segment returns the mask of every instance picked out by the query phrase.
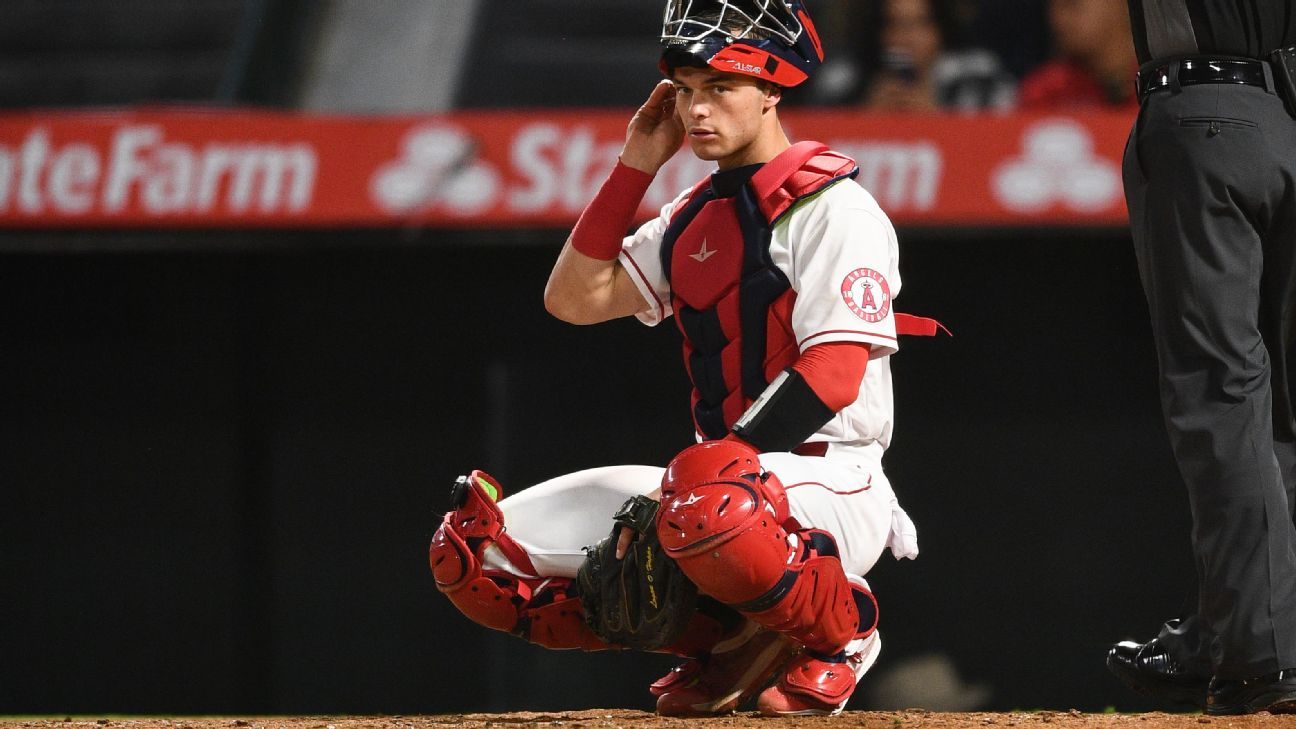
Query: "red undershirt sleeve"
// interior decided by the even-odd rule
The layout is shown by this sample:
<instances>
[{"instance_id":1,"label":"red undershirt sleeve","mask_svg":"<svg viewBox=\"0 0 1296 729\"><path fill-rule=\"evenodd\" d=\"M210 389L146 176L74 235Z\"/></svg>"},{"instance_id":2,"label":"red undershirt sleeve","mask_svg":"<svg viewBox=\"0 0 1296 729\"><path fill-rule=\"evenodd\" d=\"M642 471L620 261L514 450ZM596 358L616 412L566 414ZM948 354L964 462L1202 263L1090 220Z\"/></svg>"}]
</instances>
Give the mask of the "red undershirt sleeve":
<instances>
[{"instance_id":1,"label":"red undershirt sleeve","mask_svg":"<svg viewBox=\"0 0 1296 729\"><path fill-rule=\"evenodd\" d=\"M822 402L835 414L855 401L869 360L869 345L861 342L831 342L810 346L791 367L799 372Z\"/></svg>"}]
</instances>

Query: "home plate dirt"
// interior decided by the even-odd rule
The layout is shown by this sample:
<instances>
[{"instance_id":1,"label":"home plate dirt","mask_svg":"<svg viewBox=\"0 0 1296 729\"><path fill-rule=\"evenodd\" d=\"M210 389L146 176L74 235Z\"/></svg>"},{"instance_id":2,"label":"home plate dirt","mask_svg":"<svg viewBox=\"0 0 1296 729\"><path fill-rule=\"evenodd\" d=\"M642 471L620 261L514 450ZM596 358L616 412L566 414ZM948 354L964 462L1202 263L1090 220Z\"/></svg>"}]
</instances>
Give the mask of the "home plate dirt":
<instances>
[{"instance_id":1,"label":"home plate dirt","mask_svg":"<svg viewBox=\"0 0 1296 729\"><path fill-rule=\"evenodd\" d=\"M646 712L609 709L553 712L516 712L504 714L474 714L378 716L244 717L240 718L174 717L97 718L93 717L22 718L0 719L0 729L434 729L452 727L508 729L512 727L624 727L632 729L655 729L659 727L759 727L769 729L784 727L861 727L869 729L959 729L995 727L1019 727L1023 729L1162 729L1167 727L1261 729L1296 726L1296 716L1259 715L1235 717L1207 717L1200 714L1088 714L1077 711L1045 711L998 713L946 713L917 710L877 712L849 711L837 717L821 717L770 719L746 711L719 718L697 719L667 719Z\"/></svg>"}]
</instances>

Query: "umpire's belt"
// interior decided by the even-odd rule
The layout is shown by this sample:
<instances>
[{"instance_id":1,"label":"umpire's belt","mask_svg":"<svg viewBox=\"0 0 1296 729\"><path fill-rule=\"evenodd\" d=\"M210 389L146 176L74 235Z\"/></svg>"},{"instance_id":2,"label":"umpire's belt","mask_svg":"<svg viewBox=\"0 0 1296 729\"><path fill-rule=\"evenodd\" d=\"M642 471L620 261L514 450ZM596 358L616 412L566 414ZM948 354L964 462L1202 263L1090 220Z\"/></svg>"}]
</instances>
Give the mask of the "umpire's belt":
<instances>
[{"instance_id":1,"label":"umpire's belt","mask_svg":"<svg viewBox=\"0 0 1296 729\"><path fill-rule=\"evenodd\" d=\"M1153 61L1140 68L1138 72L1136 82L1139 99L1143 99L1151 92L1160 89L1202 84L1235 84L1255 86L1274 92L1274 84L1272 75L1266 62L1252 59L1198 57L1190 57L1171 61Z\"/></svg>"}]
</instances>

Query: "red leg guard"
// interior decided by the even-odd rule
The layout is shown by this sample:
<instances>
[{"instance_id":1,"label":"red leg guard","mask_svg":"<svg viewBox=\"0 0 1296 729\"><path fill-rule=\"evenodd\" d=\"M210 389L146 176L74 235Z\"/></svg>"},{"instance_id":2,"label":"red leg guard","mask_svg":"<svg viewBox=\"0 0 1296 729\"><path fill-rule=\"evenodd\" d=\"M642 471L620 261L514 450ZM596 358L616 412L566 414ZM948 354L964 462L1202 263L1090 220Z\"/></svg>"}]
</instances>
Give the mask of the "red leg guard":
<instances>
[{"instance_id":1,"label":"red leg guard","mask_svg":"<svg viewBox=\"0 0 1296 729\"><path fill-rule=\"evenodd\" d=\"M569 592L571 579L538 577L526 553L505 534L502 513L494 502L502 492L495 480L484 472L475 471L455 484L455 509L446 514L429 547L429 561L437 586L461 612L474 621L487 627L516 635L526 640L549 648L597 650L609 647L585 625L580 600ZM522 577L500 570L483 568L483 552L494 543L514 567L530 575Z\"/></svg>"},{"instance_id":2,"label":"red leg guard","mask_svg":"<svg viewBox=\"0 0 1296 729\"><path fill-rule=\"evenodd\" d=\"M759 597L735 607L758 623L790 635L813 651L826 655L838 654L852 639L863 637L875 629L878 615L876 601L872 594L861 586L848 581L838 557L835 542L829 533L817 530L802 530L795 534L802 541L781 581Z\"/></svg>"},{"instance_id":3,"label":"red leg guard","mask_svg":"<svg viewBox=\"0 0 1296 729\"><path fill-rule=\"evenodd\" d=\"M801 530L789 534L786 497L779 479L761 469L754 450L730 441L714 441L686 449L669 465L663 481L663 502L656 527L664 549L701 590L765 626L788 635L811 650L828 656L841 652L851 639L867 634L876 624L876 603L862 587L852 588L841 566L834 540L825 531Z\"/></svg>"}]
</instances>

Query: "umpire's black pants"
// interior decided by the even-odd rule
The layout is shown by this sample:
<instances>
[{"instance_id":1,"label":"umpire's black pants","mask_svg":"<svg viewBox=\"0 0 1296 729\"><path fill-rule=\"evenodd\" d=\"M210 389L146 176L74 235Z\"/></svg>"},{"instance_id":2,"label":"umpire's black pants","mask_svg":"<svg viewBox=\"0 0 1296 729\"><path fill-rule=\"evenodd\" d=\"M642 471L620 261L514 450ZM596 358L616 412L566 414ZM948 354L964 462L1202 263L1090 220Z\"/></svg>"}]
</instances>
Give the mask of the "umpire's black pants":
<instances>
[{"instance_id":1,"label":"umpire's black pants","mask_svg":"<svg viewBox=\"0 0 1296 729\"><path fill-rule=\"evenodd\" d=\"M1296 666L1296 535L1292 509L1296 502L1296 429L1291 406L1296 308L1296 124L1275 94L1254 86L1205 84L1153 91L1145 101L1125 152L1124 181L1136 254L1149 307L1160 372L1160 394L1173 452L1188 490L1193 518L1192 542L1199 581L1198 614L1178 625L1168 624L1160 636L1175 657L1199 673L1233 679L1253 677Z\"/></svg>"}]
</instances>

